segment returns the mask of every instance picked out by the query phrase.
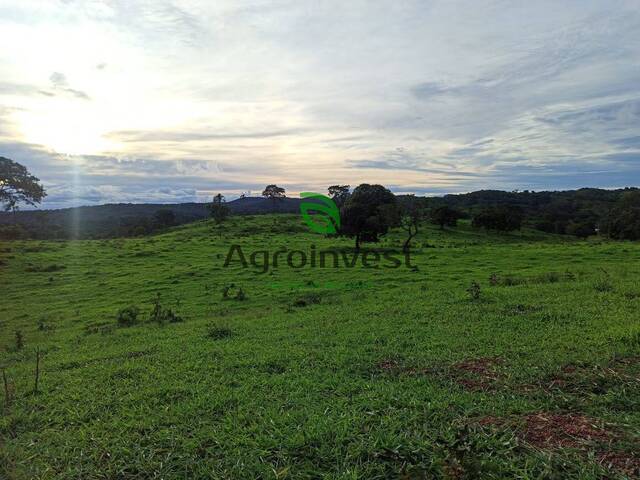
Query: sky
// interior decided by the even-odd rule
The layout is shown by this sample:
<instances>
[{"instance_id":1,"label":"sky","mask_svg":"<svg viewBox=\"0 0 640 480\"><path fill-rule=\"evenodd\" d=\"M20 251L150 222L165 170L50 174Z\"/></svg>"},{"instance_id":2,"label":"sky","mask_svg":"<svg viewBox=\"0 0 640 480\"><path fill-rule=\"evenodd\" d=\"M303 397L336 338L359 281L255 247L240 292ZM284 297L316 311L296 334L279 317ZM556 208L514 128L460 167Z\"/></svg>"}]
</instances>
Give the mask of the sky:
<instances>
[{"instance_id":1,"label":"sky","mask_svg":"<svg viewBox=\"0 0 640 480\"><path fill-rule=\"evenodd\" d=\"M266 184L277 183L293 196L302 191L324 192L329 184L381 183L397 193L437 195L486 189L555 190L588 187L614 188L640 185L640 1L397 0L381 1L103 0L0 0L0 154L24 165L43 182L48 193L43 208L126 202L173 202L206 201L219 191L231 199L243 193L258 196Z\"/></svg>"}]
</instances>

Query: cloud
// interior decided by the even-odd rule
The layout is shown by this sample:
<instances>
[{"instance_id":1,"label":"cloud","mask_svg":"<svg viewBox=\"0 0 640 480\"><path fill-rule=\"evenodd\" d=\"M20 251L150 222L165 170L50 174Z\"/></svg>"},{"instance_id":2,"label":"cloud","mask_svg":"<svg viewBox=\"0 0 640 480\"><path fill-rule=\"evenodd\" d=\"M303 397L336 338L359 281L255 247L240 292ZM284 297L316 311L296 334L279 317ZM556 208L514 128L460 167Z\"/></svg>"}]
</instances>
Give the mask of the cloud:
<instances>
[{"instance_id":1,"label":"cloud","mask_svg":"<svg viewBox=\"0 0 640 480\"><path fill-rule=\"evenodd\" d=\"M285 129L281 130L253 131L220 133L213 131L208 132L200 131L118 131L106 133L106 136L121 142L180 142L197 141L220 140L247 139L258 139L278 137L294 135L303 133L302 129Z\"/></svg>"},{"instance_id":2,"label":"cloud","mask_svg":"<svg viewBox=\"0 0 640 480\"><path fill-rule=\"evenodd\" d=\"M53 72L49 78L54 92L59 93L67 94L80 99L85 100L90 100L90 97L85 92L71 88L68 83L67 79L65 75L59 72ZM46 95L53 95L52 93L44 91L40 92Z\"/></svg>"},{"instance_id":3,"label":"cloud","mask_svg":"<svg viewBox=\"0 0 640 480\"><path fill-rule=\"evenodd\" d=\"M86 202L101 198L188 198L192 189L197 197L222 188L227 196L275 182L291 189L321 190L333 183L381 182L400 192L446 193L488 188L572 188L582 186L624 186L638 182L640 140L636 131L640 114L640 12L635 1L620 0L613 5L595 1L539 2L412 0L374 5L364 2L253 2L186 0L138 0L41 2L26 0L2 7L0 26L21 47L0 58L0 155L16 157L59 192L79 192L76 180L87 190ZM72 197L60 196L48 201L61 206Z\"/></svg>"}]
</instances>

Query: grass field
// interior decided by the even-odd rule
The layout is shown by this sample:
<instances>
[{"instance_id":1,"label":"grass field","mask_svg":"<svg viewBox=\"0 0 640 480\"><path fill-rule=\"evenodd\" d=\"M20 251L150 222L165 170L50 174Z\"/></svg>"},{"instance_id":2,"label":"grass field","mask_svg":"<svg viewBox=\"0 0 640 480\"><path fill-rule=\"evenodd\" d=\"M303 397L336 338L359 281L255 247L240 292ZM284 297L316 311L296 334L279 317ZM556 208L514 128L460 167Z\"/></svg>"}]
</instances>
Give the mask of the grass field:
<instances>
[{"instance_id":1,"label":"grass field","mask_svg":"<svg viewBox=\"0 0 640 480\"><path fill-rule=\"evenodd\" d=\"M640 465L640 245L596 240L580 241L528 232L490 236L464 225L449 231L423 226L410 259L416 268L290 268L285 263L262 274L236 263L222 267L231 244L240 244L246 254L258 250L352 247L352 240L321 237L307 232L298 216L233 217L220 230L208 222L187 225L153 237L99 241L0 243L0 359L7 378L9 395L0 422L0 478L495 478L637 478ZM183 321L148 321L157 300ZM135 325L119 325L118 311L132 304L140 309ZM398 251L404 238L398 231L372 247ZM38 393L34 391L37 348L41 355ZM22 332L22 348L17 347L16 330Z\"/></svg>"}]
</instances>

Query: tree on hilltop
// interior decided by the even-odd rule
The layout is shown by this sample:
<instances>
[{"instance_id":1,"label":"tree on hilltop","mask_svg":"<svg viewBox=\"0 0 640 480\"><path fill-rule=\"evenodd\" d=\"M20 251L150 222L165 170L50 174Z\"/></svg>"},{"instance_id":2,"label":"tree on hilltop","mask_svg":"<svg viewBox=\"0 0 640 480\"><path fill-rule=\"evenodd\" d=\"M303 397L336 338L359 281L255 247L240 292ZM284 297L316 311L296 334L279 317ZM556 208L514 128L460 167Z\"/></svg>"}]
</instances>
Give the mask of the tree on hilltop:
<instances>
[{"instance_id":1,"label":"tree on hilltop","mask_svg":"<svg viewBox=\"0 0 640 480\"><path fill-rule=\"evenodd\" d=\"M46 195L44 188L39 182L38 178L29 173L26 167L16 162L4 157L0 157L0 204L5 211L18 210L18 203L24 203L33 206L40 203Z\"/></svg>"}]
</instances>

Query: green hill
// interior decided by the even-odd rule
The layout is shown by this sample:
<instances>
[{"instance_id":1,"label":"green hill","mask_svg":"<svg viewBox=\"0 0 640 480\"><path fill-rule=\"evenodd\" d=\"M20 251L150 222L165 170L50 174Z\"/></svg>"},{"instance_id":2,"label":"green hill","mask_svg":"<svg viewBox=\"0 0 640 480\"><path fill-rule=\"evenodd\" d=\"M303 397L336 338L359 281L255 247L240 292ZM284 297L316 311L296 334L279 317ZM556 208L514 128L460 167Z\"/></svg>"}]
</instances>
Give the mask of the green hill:
<instances>
[{"instance_id":1,"label":"green hill","mask_svg":"<svg viewBox=\"0 0 640 480\"><path fill-rule=\"evenodd\" d=\"M621 477L637 468L640 425L639 245L626 242L582 241L531 231L507 235L490 235L470 229L466 223L451 231L422 226L408 264L401 253L402 231L393 232L379 244L367 244L370 262L386 254L401 261L396 269L380 260L377 268L366 268L357 256L354 267L336 266L328 253L324 268L310 266L312 254L332 250L340 261L353 259L352 240L310 234L296 215L234 216L221 227L202 221L174 228L161 235L133 239L0 242L0 362L5 371L9 396L0 421L0 478L393 478L401 471L409 478L547 478L552 470L567 478ZM233 245L240 246L248 265L244 268L236 254L226 268L224 264ZM307 255L308 265L299 268L301 253L293 254L293 268L285 260L294 249ZM41 355L38 392L34 392L37 349ZM278 267L272 264L275 252L280 251ZM265 250L270 266L263 267Z\"/></svg>"}]
</instances>

